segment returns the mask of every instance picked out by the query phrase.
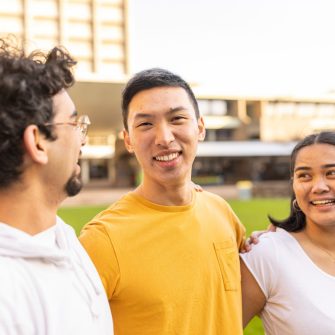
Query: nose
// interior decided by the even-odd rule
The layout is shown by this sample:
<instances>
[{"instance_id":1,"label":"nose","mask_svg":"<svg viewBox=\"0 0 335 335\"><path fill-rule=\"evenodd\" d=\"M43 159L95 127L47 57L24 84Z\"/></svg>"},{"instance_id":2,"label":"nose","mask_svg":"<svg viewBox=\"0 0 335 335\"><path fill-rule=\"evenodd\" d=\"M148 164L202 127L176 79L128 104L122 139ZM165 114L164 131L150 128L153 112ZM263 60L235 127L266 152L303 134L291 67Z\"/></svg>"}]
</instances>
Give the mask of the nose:
<instances>
[{"instance_id":1,"label":"nose","mask_svg":"<svg viewBox=\"0 0 335 335\"><path fill-rule=\"evenodd\" d=\"M155 136L155 143L156 145L166 147L170 145L175 139L173 132L171 128L168 124L162 124L158 126L157 125Z\"/></svg>"},{"instance_id":2,"label":"nose","mask_svg":"<svg viewBox=\"0 0 335 335\"><path fill-rule=\"evenodd\" d=\"M317 194L327 192L330 190L329 186L327 182L327 179L322 176L315 178L315 179L313 183L312 192Z\"/></svg>"}]
</instances>

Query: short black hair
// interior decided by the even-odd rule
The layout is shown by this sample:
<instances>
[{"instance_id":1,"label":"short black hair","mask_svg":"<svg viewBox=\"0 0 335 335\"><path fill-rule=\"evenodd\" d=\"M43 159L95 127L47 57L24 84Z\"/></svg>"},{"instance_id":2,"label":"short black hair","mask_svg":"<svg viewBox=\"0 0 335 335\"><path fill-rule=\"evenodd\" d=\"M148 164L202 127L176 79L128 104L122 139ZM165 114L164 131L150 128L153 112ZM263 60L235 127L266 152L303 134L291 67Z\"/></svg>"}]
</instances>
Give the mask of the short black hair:
<instances>
[{"instance_id":1,"label":"short black hair","mask_svg":"<svg viewBox=\"0 0 335 335\"><path fill-rule=\"evenodd\" d=\"M193 92L188 83L179 76L167 70L160 68L151 68L137 73L129 80L122 94L122 109L123 123L124 127L128 132L128 108L131 101L136 94L144 90L159 87L180 87L184 89L188 95L191 102L194 108L197 119L200 116L198 104Z\"/></svg>"},{"instance_id":2,"label":"short black hair","mask_svg":"<svg viewBox=\"0 0 335 335\"><path fill-rule=\"evenodd\" d=\"M297 156L301 149L305 147L310 146L316 144L327 144L335 146L335 132L325 131L318 133L309 135L297 143L293 150L291 154L290 165L290 170L291 182L294 175L294 172L296 161ZM294 232L304 230L306 223L306 218L304 213L293 205L296 199L293 189L292 188L292 192L290 206L290 214L286 219L282 220L277 220L269 216L270 222L274 225L278 227L282 228L290 232Z\"/></svg>"},{"instance_id":3,"label":"short black hair","mask_svg":"<svg viewBox=\"0 0 335 335\"><path fill-rule=\"evenodd\" d=\"M22 139L24 131L28 125L35 124L39 126L41 131L48 140L55 140L52 127L44 127L43 124L52 121L54 116L52 97L64 89L71 87L74 83L74 78L71 69L76 63L64 48L56 47L46 54L37 50L26 56L24 51L16 45L12 39L0 39L0 188L7 187L19 178L22 173L24 153Z\"/></svg>"}]
</instances>

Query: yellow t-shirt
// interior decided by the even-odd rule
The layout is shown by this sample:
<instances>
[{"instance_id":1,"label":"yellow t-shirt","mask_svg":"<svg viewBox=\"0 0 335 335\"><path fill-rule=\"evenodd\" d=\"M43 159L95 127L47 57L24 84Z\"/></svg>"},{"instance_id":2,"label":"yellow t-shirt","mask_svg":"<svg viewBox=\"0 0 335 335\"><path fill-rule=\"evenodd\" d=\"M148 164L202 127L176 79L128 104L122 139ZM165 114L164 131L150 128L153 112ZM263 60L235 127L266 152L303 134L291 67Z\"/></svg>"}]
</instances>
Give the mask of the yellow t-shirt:
<instances>
[{"instance_id":1,"label":"yellow t-shirt","mask_svg":"<svg viewBox=\"0 0 335 335\"><path fill-rule=\"evenodd\" d=\"M98 215L84 228L80 236L80 240L92 259L102 279L109 301L114 323L115 335L163 335L167 334L190 335L235 335L242 334L242 318L240 276L238 250L244 239L245 230L229 206L222 198L207 192L194 192L192 204L184 206L165 206L154 204L133 193L129 193Z\"/></svg>"}]
</instances>

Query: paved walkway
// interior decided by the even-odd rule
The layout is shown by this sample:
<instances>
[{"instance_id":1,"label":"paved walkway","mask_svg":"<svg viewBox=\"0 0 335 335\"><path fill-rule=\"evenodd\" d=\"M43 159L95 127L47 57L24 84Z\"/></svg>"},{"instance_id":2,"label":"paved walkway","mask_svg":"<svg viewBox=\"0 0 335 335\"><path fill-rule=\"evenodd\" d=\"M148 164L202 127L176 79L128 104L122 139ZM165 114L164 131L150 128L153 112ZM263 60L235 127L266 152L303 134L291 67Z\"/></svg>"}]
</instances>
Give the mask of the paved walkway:
<instances>
[{"instance_id":1,"label":"paved walkway","mask_svg":"<svg viewBox=\"0 0 335 335\"><path fill-rule=\"evenodd\" d=\"M103 187L95 188L87 187L82 190L77 196L68 198L63 202L62 206L71 206L94 205L107 205L113 203L132 189L126 188L109 188ZM226 199L236 199L238 196L238 191L235 185L223 185L221 186L207 186L203 188L206 190L215 193L221 196Z\"/></svg>"}]
</instances>

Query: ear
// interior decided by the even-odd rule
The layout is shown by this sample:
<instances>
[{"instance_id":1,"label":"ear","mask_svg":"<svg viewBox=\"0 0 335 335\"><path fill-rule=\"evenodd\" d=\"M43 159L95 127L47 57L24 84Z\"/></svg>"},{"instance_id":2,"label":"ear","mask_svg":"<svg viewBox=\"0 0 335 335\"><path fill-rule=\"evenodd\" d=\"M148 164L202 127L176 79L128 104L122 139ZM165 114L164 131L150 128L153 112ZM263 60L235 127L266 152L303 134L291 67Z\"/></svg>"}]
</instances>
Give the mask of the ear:
<instances>
[{"instance_id":1,"label":"ear","mask_svg":"<svg viewBox=\"0 0 335 335\"><path fill-rule=\"evenodd\" d=\"M198 131L199 129L198 139L199 141L203 141L205 137L206 133L206 131L203 117L201 115L198 119Z\"/></svg>"},{"instance_id":2,"label":"ear","mask_svg":"<svg viewBox=\"0 0 335 335\"><path fill-rule=\"evenodd\" d=\"M132 146L128 131L124 129L123 132L125 146L128 152L130 153L134 153L133 146Z\"/></svg>"},{"instance_id":3,"label":"ear","mask_svg":"<svg viewBox=\"0 0 335 335\"><path fill-rule=\"evenodd\" d=\"M37 126L35 125L29 125L25 130L23 136L23 141L26 152L30 157L32 161L33 161L40 164L47 164L48 160L47 150L46 146L46 142L45 138L41 135L39 130Z\"/></svg>"}]
</instances>

